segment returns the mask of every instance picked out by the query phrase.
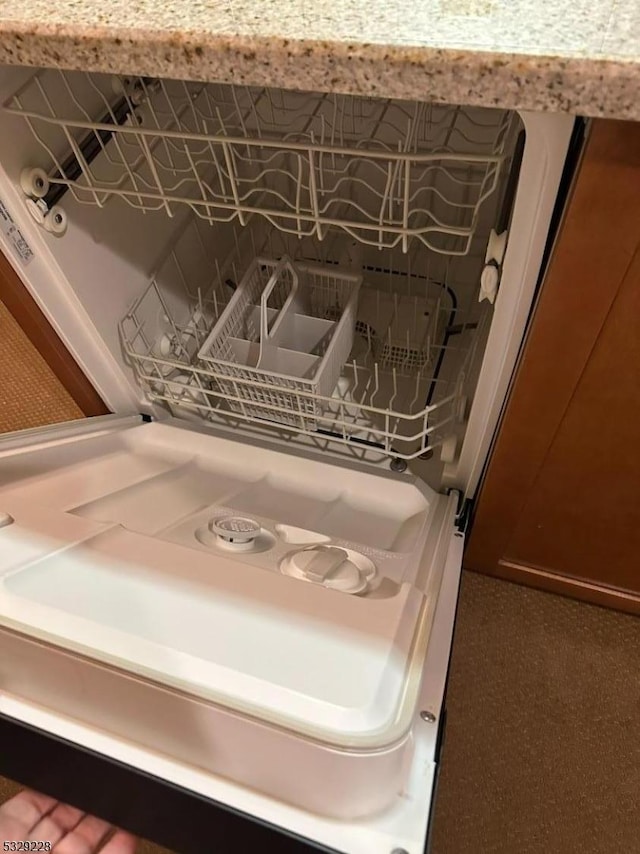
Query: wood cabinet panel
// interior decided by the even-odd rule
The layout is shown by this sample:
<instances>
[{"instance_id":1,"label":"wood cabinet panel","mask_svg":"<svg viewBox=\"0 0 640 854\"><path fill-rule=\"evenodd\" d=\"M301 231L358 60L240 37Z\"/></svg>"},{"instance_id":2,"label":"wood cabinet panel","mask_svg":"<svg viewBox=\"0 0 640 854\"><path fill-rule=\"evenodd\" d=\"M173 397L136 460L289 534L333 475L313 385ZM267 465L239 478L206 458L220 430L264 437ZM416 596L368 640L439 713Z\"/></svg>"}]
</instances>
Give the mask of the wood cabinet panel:
<instances>
[{"instance_id":1,"label":"wood cabinet panel","mask_svg":"<svg viewBox=\"0 0 640 854\"><path fill-rule=\"evenodd\" d=\"M109 412L101 398L74 359L18 276L4 254L0 250L0 298L34 346L40 353L56 376L83 413L87 416L102 415Z\"/></svg>"},{"instance_id":2,"label":"wood cabinet panel","mask_svg":"<svg viewBox=\"0 0 640 854\"><path fill-rule=\"evenodd\" d=\"M594 123L575 189L554 251L502 425L480 495L466 559L467 567L633 610L638 607L640 591L640 125L603 121Z\"/></svg>"},{"instance_id":3,"label":"wood cabinet panel","mask_svg":"<svg viewBox=\"0 0 640 854\"><path fill-rule=\"evenodd\" d=\"M582 578L640 592L640 254L638 250L609 313L536 480L530 491L515 529L505 549L505 557L510 562L525 563Z\"/></svg>"}]
</instances>

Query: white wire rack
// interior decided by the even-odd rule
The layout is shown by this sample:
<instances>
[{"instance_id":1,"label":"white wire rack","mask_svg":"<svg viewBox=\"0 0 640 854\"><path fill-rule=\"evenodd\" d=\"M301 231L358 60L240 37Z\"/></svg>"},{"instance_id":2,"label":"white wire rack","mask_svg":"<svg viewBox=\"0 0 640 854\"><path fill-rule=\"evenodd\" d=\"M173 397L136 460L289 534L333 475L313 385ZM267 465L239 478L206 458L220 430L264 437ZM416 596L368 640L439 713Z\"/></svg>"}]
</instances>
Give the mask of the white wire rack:
<instances>
[{"instance_id":1,"label":"white wire rack","mask_svg":"<svg viewBox=\"0 0 640 854\"><path fill-rule=\"evenodd\" d=\"M151 399L168 407L175 415L235 425L254 425L277 430L291 440L318 441L346 446L357 455L365 449L406 460L429 454L455 432L463 416L468 377L476 359L478 321L470 320L476 304L472 298L462 307L445 281L430 280L427 268L397 271L363 265L364 280L360 292L354 344L341 377L331 395L270 385L268 397L263 383L253 378L234 377L234 389L229 389L229 376L197 356L215 321L219 317L253 256L265 253L273 257L285 251L301 260L338 264L350 248L340 235L330 237L320 254L316 240L293 240L276 230L248 229L233 232L232 247L224 264L209 266L211 231L196 218L192 219L147 287L119 324L123 348L137 381ZM186 264L192 269L211 270L210 282L196 289L189 286Z\"/></svg>"},{"instance_id":2,"label":"white wire rack","mask_svg":"<svg viewBox=\"0 0 640 854\"><path fill-rule=\"evenodd\" d=\"M29 165L45 167L51 186L66 186L79 203L101 205L116 196L142 211L163 210L171 217L177 205L187 204L203 220L245 223L256 213L283 232L322 241L330 230L340 229L364 244L384 248L399 246L407 253L412 238L441 254L463 255L469 252L482 204L495 192L508 152L514 117L512 113L488 109L480 115L464 108L326 94L285 92L277 90L107 76L50 70L38 72L4 104L6 110L23 116L46 156L46 162Z\"/></svg>"}]
</instances>

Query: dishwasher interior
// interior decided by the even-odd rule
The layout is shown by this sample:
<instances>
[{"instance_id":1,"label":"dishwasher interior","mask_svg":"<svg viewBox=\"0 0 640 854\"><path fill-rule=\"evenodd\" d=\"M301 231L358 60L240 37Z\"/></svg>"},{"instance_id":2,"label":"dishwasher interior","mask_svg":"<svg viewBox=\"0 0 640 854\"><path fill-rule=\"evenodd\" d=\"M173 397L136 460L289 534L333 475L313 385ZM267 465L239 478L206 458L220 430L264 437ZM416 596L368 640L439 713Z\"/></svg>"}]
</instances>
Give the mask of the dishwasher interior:
<instances>
[{"instance_id":1,"label":"dishwasher interior","mask_svg":"<svg viewBox=\"0 0 640 854\"><path fill-rule=\"evenodd\" d=\"M3 159L19 181L33 216L42 223L51 249L112 358L125 369L143 411L162 413L281 440L402 470L419 459L422 475L437 489L447 466L456 468L492 318L498 272L504 253L524 135L519 117L513 112L347 96L45 70L32 74L5 97L5 119L24 145ZM294 307L290 305L294 279L298 292ZM271 280L269 297L259 304Z\"/></svg>"}]
</instances>

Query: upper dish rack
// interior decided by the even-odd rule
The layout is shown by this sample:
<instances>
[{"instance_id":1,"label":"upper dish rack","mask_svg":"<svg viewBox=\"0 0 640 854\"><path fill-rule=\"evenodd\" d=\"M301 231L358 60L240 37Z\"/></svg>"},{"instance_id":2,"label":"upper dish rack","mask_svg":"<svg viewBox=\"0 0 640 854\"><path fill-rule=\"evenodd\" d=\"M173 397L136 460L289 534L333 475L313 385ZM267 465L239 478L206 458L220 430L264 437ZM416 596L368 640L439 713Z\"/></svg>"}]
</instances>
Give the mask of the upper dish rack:
<instances>
[{"instance_id":1,"label":"upper dish rack","mask_svg":"<svg viewBox=\"0 0 640 854\"><path fill-rule=\"evenodd\" d=\"M256 213L283 232L323 240L329 229L340 229L363 243L385 249L400 246L406 253L413 238L439 254L464 255L470 250L480 207L496 190L508 153L514 116L508 112L487 109L480 121L464 108L330 94L285 92L279 90L41 70L5 102L5 110L23 116L48 158L23 179L23 188L38 205L44 217L68 190L79 203L101 206L116 196L142 211L163 210L171 217L181 205L189 205L203 220L245 223Z\"/></svg>"}]
</instances>

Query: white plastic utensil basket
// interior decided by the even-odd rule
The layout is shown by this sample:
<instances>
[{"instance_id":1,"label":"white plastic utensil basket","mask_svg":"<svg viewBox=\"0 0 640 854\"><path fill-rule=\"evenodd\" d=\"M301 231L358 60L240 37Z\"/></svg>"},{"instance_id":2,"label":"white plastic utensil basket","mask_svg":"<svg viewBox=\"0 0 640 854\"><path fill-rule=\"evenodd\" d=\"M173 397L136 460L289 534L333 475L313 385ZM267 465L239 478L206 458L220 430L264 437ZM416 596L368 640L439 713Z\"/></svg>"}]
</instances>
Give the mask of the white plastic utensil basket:
<instances>
[{"instance_id":1,"label":"white plastic utensil basket","mask_svg":"<svg viewBox=\"0 0 640 854\"><path fill-rule=\"evenodd\" d=\"M330 397L352 348L361 276L340 272L330 267L295 265L287 255L278 262L265 258L257 258L252 262L233 296L198 353L198 359L209 364L215 372L229 377L230 381L217 379L221 392L234 400L229 407L245 415L311 429L320 411L320 402L312 396Z\"/></svg>"}]
</instances>

